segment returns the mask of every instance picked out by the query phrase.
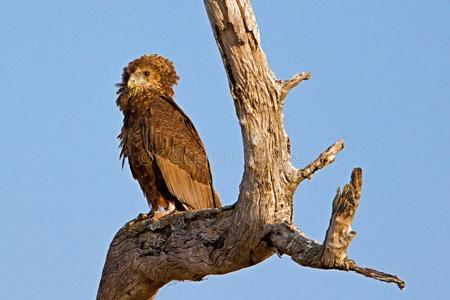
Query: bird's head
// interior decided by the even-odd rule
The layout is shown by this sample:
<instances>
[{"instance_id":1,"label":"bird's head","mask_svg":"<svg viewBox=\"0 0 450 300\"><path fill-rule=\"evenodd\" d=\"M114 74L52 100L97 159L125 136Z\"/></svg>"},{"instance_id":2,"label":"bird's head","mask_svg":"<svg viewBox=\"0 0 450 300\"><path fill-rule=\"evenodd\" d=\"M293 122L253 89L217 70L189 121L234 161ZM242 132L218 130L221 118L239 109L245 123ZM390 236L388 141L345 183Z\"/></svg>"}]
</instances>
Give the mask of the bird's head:
<instances>
[{"instance_id":1,"label":"bird's head","mask_svg":"<svg viewBox=\"0 0 450 300\"><path fill-rule=\"evenodd\" d=\"M172 98L174 94L173 87L178 82L179 78L176 73L173 63L168 59L162 56L155 54L145 55L137 59L130 62L126 68L125 66L122 76L122 82L116 86L120 87L117 93L121 93L126 90L129 92L134 93L146 91L153 91Z\"/></svg>"}]
</instances>

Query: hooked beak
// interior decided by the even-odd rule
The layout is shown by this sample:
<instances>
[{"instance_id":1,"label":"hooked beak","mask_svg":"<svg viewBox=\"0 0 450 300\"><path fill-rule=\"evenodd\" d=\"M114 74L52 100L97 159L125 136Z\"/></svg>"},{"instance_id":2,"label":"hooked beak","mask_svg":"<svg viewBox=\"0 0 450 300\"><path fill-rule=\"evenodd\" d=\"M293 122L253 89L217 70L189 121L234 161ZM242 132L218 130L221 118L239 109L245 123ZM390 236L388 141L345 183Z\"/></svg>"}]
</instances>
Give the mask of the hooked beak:
<instances>
[{"instance_id":1,"label":"hooked beak","mask_svg":"<svg viewBox=\"0 0 450 300\"><path fill-rule=\"evenodd\" d=\"M127 83L127 87L130 88L134 88L139 86L143 86L147 83L146 79L141 76L136 76L135 74L131 74L131 75Z\"/></svg>"}]
</instances>

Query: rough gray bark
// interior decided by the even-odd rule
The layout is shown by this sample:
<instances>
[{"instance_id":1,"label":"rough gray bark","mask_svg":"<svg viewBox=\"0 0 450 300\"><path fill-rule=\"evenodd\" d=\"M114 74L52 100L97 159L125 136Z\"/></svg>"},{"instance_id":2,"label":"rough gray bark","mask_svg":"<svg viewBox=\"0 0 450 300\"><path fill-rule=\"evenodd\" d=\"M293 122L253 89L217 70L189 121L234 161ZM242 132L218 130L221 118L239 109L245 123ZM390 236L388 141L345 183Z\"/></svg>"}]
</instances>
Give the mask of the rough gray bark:
<instances>
[{"instance_id":1,"label":"rough gray bark","mask_svg":"<svg viewBox=\"0 0 450 300\"><path fill-rule=\"evenodd\" d=\"M371 269L360 267L346 256L347 248L356 233L351 230L351 224L361 195L362 171L358 168L353 170L351 182L335 196L329 227L323 244L319 244L303 235L293 224L293 195L299 184L306 179L311 179L316 171L334 162L336 156L344 147L343 141L338 141L327 149L314 161L303 169L297 169L292 164L288 137L284 129L283 116L284 101L290 90L304 80L310 79L310 72L299 73L287 81L278 80L270 69L261 46L257 23L249 0L203 0L223 60L243 137L245 167L238 200L235 205L222 208L172 214L158 221L148 219L136 220L118 231L111 244L106 260L97 296L98 300L123 299L153 299L159 288L173 280L187 280L198 281L210 274L224 274L257 264L274 254L287 254L296 262L304 266L323 269L336 269L356 272L375 279L395 283L401 288L406 284L398 277Z\"/></svg>"}]
</instances>

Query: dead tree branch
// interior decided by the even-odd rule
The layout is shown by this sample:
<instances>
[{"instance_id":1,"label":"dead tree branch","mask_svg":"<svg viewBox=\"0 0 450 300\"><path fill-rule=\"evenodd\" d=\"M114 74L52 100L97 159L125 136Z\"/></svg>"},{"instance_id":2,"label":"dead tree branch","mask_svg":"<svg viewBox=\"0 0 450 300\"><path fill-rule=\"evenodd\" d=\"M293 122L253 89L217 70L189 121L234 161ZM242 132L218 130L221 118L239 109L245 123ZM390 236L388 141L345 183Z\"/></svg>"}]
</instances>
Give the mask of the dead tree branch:
<instances>
[{"instance_id":1,"label":"dead tree branch","mask_svg":"<svg viewBox=\"0 0 450 300\"><path fill-rule=\"evenodd\" d=\"M138 220L120 230L113 239L108 252L97 296L97 300L128 299L141 300L154 298L159 288L173 280L200 280L208 275L229 273L259 263L275 253L286 254L301 265L315 268L353 271L378 280L395 283L402 288L405 283L395 276L361 267L347 257L347 249L354 235L351 225L361 194L362 172L359 168L353 171L351 182L338 192L333 203L333 212L324 242L320 245L296 230L293 224L293 195L299 184L305 179L311 179L315 172L334 162L336 156L344 147L343 141L336 142L305 168L299 170L292 166L288 137L284 128L283 104L288 92L302 81L310 78L310 72L299 73L287 81L278 80L270 69L260 43L259 29L249 0L203 0L223 60L242 133L245 165L238 200L235 205L222 208L172 214L156 222L150 219Z\"/></svg>"},{"instance_id":2,"label":"dead tree branch","mask_svg":"<svg viewBox=\"0 0 450 300\"><path fill-rule=\"evenodd\" d=\"M323 244L319 244L306 237L292 225L285 223L269 225L267 230L270 243L276 248L278 255L287 254L296 262L303 266L322 269L336 269L346 271L352 271L377 280L397 284L400 289L405 288L405 282L396 276L368 268L359 267L355 262L347 257L347 250L356 233L352 230L351 225L361 196L362 182L362 170L359 168L355 168L352 173L351 182L345 186L342 193L339 188L334 199L332 209L332 214Z\"/></svg>"}]
</instances>

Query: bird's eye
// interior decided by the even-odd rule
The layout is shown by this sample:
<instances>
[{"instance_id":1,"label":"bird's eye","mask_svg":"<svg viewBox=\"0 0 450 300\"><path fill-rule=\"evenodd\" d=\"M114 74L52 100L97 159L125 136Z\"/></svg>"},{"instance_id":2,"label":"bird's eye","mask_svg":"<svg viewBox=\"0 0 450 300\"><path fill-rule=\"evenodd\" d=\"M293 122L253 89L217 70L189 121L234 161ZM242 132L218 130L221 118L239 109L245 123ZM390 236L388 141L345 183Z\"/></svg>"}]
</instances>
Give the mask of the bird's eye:
<instances>
[{"instance_id":1,"label":"bird's eye","mask_svg":"<svg viewBox=\"0 0 450 300\"><path fill-rule=\"evenodd\" d=\"M144 76L149 76L150 74L150 72L148 71L144 71L143 75L144 73Z\"/></svg>"}]
</instances>

